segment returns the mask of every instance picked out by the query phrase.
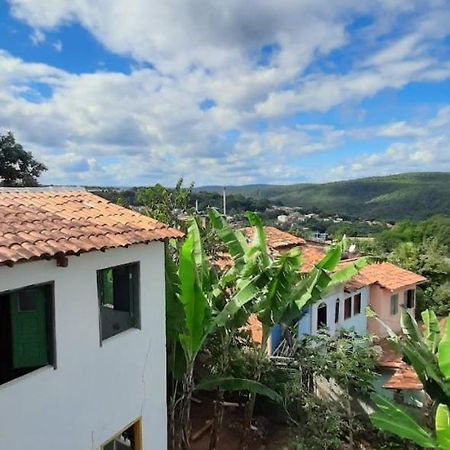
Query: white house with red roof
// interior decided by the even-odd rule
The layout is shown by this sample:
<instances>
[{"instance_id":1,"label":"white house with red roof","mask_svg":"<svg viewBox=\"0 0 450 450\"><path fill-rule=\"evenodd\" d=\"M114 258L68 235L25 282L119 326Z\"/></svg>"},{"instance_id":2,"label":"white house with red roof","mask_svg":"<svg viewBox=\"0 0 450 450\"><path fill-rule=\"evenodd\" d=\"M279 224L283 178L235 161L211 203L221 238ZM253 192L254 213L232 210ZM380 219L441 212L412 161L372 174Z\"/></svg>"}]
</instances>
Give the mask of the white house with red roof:
<instances>
[{"instance_id":1,"label":"white house with red roof","mask_svg":"<svg viewBox=\"0 0 450 450\"><path fill-rule=\"evenodd\" d=\"M164 255L164 240L182 234L154 220L113 204L86 191L39 189L0 189L0 348L0 450L113 450L117 448L133 450L161 450L166 448L166 385Z\"/></svg>"}]
</instances>

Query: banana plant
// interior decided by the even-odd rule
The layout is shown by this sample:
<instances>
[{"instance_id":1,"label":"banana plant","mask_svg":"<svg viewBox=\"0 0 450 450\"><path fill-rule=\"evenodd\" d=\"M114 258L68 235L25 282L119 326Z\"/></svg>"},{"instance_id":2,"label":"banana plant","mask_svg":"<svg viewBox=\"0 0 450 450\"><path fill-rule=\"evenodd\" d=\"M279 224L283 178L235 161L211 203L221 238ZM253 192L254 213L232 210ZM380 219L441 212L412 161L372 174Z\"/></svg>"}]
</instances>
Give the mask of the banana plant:
<instances>
[{"instance_id":1,"label":"banana plant","mask_svg":"<svg viewBox=\"0 0 450 450\"><path fill-rule=\"evenodd\" d=\"M239 303L228 303L219 316L223 325L236 312L235 308L245 312L247 320L251 313L256 315L262 326L262 340L258 352L255 380L259 382L261 376L262 364L273 325L282 324L290 326L293 320L298 319L302 310L326 295L329 290L353 277L366 264L366 259L361 259L351 263L341 270L336 270L345 249L345 241L331 248L324 257L309 273L301 275L300 270L302 263L300 248L295 248L282 255L271 257L268 252L263 224L256 213L247 213L247 218L254 230L252 242L248 244L242 232L232 230L230 226L217 211L212 209L208 211L211 224L227 248L234 263L225 275L225 279L237 274L240 282L246 285L255 294L241 299ZM244 423L244 430L240 446L241 450L246 448L247 435L251 425L256 396L256 392L251 392L247 405Z\"/></svg>"},{"instance_id":2,"label":"banana plant","mask_svg":"<svg viewBox=\"0 0 450 450\"><path fill-rule=\"evenodd\" d=\"M430 448L442 450L450 450L450 416L449 412L450 402L450 319L447 319L445 329L441 335L438 319L433 311L427 310L422 313L422 317L424 324L424 331L422 332L413 316L406 310L402 312L402 325L403 337L396 336L370 309L368 315L378 320L386 327L393 345L403 356L404 361L413 367L425 390L436 406L435 413L434 429L430 430L422 426L401 407L380 395L374 394L373 399L379 409L371 416L371 420L374 425L383 430L412 441L424 448Z\"/></svg>"},{"instance_id":3,"label":"banana plant","mask_svg":"<svg viewBox=\"0 0 450 450\"><path fill-rule=\"evenodd\" d=\"M196 221L191 219L186 238L179 249L177 262L169 253L166 262L166 331L169 347L169 365L174 383L169 404L169 412L171 420L171 448L187 449L189 445L191 427L190 410L192 395L196 388L193 374L195 362L199 353L204 347L207 338L219 328L225 326L239 311L240 305L248 303L258 292L255 283L257 276L242 280L228 274L226 279L218 275L206 257L203 247L201 234ZM269 388L251 380L233 379L215 379L204 383L203 388L220 387L227 390L240 389L257 392L273 399L277 399L277 394ZM223 310L218 310L217 305L227 305ZM222 301L224 296L229 296L228 302Z\"/></svg>"}]
</instances>

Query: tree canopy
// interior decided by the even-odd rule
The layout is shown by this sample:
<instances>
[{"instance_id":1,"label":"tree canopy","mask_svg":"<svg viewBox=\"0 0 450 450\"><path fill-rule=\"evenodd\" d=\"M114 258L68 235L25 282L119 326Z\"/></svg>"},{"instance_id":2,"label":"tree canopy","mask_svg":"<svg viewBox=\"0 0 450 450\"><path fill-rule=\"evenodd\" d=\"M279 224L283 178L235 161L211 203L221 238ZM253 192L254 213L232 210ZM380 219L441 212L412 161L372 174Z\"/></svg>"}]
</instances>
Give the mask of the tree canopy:
<instances>
[{"instance_id":1,"label":"tree canopy","mask_svg":"<svg viewBox=\"0 0 450 450\"><path fill-rule=\"evenodd\" d=\"M0 186L12 187L16 186L20 187L27 186L39 186L38 179L42 172L48 170L45 165L35 160L31 152L25 151L22 145L17 142L13 133L9 132L4 135L0 135Z\"/></svg>"}]
</instances>

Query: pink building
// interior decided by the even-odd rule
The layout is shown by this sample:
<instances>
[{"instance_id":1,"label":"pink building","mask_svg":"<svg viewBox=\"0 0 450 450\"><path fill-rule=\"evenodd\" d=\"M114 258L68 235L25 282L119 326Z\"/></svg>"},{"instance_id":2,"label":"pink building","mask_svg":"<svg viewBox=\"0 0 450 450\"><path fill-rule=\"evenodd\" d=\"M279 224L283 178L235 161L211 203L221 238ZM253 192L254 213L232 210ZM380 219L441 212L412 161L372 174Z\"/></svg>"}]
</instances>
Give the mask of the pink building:
<instances>
[{"instance_id":1,"label":"pink building","mask_svg":"<svg viewBox=\"0 0 450 450\"><path fill-rule=\"evenodd\" d=\"M355 277L349 284L355 287L369 286L370 292L369 299L369 304L381 320L387 324L394 332L399 333L401 330L400 322L401 312L404 307L414 315L416 306L416 286L427 280L422 276L402 268L390 263L382 263L378 264L372 264L363 268L359 275ZM387 335L386 331L376 319L368 317L367 329L368 333L383 337Z\"/></svg>"}]
</instances>

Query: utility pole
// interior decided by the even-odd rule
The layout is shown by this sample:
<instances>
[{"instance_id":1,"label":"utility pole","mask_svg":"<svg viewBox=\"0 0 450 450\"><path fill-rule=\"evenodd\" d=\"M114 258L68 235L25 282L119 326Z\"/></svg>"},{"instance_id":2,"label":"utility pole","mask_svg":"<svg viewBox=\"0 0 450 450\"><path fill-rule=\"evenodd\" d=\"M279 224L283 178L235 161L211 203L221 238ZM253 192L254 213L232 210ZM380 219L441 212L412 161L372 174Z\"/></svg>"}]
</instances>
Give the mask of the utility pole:
<instances>
[{"instance_id":1,"label":"utility pole","mask_svg":"<svg viewBox=\"0 0 450 450\"><path fill-rule=\"evenodd\" d=\"M225 217L227 213L226 206L227 206L226 203L226 188L224 185L223 190L223 214Z\"/></svg>"}]
</instances>

